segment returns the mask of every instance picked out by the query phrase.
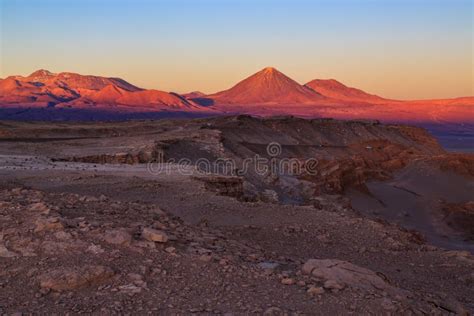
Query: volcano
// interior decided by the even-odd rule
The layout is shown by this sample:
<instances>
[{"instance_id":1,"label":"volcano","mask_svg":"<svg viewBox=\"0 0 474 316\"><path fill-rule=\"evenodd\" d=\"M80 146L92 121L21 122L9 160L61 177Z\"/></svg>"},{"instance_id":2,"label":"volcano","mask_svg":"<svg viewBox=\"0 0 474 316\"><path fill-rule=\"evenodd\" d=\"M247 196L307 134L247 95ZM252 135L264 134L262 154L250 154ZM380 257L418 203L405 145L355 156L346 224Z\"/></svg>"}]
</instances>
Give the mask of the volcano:
<instances>
[{"instance_id":1,"label":"volcano","mask_svg":"<svg viewBox=\"0 0 474 316\"><path fill-rule=\"evenodd\" d=\"M207 96L211 99L220 104L275 104L279 105L298 104L309 104L325 98L320 94L309 88L299 84L276 69L272 67L267 67L251 76L238 83L230 89Z\"/></svg>"},{"instance_id":2,"label":"volcano","mask_svg":"<svg viewBox=\"0 0 474 316\"><path fill-rule=\"evenodd\" d=\"M383 98L376 95L373 95L359 89L349 87L336 80L332 79L316 79L307 83L305 86L326 97L339 100L350 101L360 101L368 103L378 103L389 100Z\"/></svg>"}]
</instances>

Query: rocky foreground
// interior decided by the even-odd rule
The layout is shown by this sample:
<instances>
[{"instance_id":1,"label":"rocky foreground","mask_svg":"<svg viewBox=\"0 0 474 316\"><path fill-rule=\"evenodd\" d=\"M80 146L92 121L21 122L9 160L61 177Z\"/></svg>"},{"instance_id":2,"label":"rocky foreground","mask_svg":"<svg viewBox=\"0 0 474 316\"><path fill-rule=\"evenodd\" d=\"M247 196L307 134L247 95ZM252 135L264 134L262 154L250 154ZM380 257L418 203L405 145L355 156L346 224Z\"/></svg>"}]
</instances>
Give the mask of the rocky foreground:
<instances>
[{"instance_id":1,"label":"rocky foreground","mask_svg":"<svg viewBox=\"0 0 474 316\"><path fill-rule=\"evenodd\" d=\"M0 191L0 270L1 278L0 297L2 313L62 313L66 311L77 313L222 313L307 314L347 313L453 313L466 314L473 307L474 257L466 252L448 252L420 244L415 235L379 223L358 218L347 209L316 211L315 217L323 220L315 230L315 225L283 225L254 233L259 227L247 226L226 230L207 227L205 223L188 225L154 205L137 202L122 202L103 196L97 197L74 194L52 194L30 189L15 188ZM393 266L375 270L327 255L327 248L337 248L341 258L355 256L360 261L381 258ZM359 232L340 240L333 228L361 230L376 242L367 245L359 238L352 240ZM301 253L291 256L277 250L294 240L300 240ZM248 238L248 234L271 234L274 243L273 247L266 247L269 238ZM305 254L305 247L314 248Z\"/></svg>"},{"instance_id":2,"label":"rocky foreground","mask_svg":"<svg viewBox=\"0 0 474 316\"><path fill-rule=\"evenodd\" d=\"M474 257L469 251L456 251L433 246L420 232L354 210L345 191L352 187L360 188L373 179L385 181L401 170L397 185L404 184L403 192L429 202L429 190L441 190L435 186L416 187L421 182L413 180L412 170L447 179L458 195L463 187L468 195L472 170L469 157L448 155L424 132L418 129L382 126L372 122L305 121L286 119L262 121L243 117L237 118L175 122L119 123L115 125L81 125L1 124L0 166L0 314L94 313L157 314L263 314L267 315L320 314L468 314L474 312ZM154 152L162 149L168 158L230 157L236 159L249 152L264 154L268 141L273 139L282 144L282 157L305 153L322 158L317 177L293 180L282 177L203 175L191 166L191 174L180 173L174 164L167 174L151 174L141 159L153 158ZM438 202L449 227L462 231L471 229L464 224L472 218L472 205L453 195L450 200ZM303 197L300 203L285 203L285 197ZM346 168L349 156L357 168ZM288 191L288 182L301 191ZM311 188L314 196L308 196L306 188Z\"/></svg>"}]
</instances>

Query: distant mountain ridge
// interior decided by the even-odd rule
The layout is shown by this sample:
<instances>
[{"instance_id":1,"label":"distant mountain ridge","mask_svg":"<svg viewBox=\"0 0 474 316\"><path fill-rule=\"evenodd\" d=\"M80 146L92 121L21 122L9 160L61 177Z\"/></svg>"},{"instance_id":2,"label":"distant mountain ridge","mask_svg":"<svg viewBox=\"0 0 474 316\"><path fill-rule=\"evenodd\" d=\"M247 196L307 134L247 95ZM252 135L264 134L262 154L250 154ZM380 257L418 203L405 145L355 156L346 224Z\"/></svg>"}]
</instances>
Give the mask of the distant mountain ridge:
<instances>
[{"instance_id":1,"label":"distant mountain ridge","mask_svg":"<svg viewBox=\"0 0 474 316\"><path fill-rule=\"evenodd\" d=\"M334 79L316 79L304 84L308 87L320 94L326 97L334 99L342 100L355 101L359 101L371 103L377 103L388 100L376 95L370 94L362 90L346 86L338 81Z\"/></svg>"},{"instance_id":2,"label":"distant mountain ridge","mask_svg":"<svg viewBox=\"0 0 474 316\"><path fill-rule=\"evenodd\" d=\"M316 79L304 84L299 83L272 67L267 67L235 84L230 89L207 95L197 91L181 95L174 93L151 89L142 89L122 79L87 75L65 72L56 74L43 69L34 72L28 76L10 76L0 81L0 119L97 119L110 119L177 117L246 114L259 116L290 115L305 117L328 117L342 119L374 119L389 122L409 122L435 125L474 124L474 97L464 97L442 100L426 100L400 101L387 99L343 84L334 79Z\"/></svg>"},{"instance_id":3,"label":"distant mountain ridge","mask_svg":"<svg viewBox=\"0 0 474 316\"><path fill-rule=\"evenodd\" d=\"M33 82L41 82L47 84L57 83L58 85L65 84L71 88L93 90L99 90L104 88L109 85L113 85L129 91L136 91L143 90L119 78L113 78L89 75L84 75L68 72L63 72L55 74L47 70L41 69L34 72L24 79ZM21 81L22 77L16 77Z\"/></svg>"},{"instance_id":4,"label":"distant mountain ridge","mask_svg":"<svg viewBox=\"0 0 474 316\"><path fill-rule=\"evenodd\" d=\"M157 90L145 90L133 85L122 79L87 75L65 72L56 74L46 70L42 69L34 72L27 77L19 76L12 76L0 81L0 106L39 107L78 108L93 107L102 109L106 108L129 107L154 110L161 109L169 110L178 109L200 109L200 107L177 95Z\"/></svg>"}]
</instances>

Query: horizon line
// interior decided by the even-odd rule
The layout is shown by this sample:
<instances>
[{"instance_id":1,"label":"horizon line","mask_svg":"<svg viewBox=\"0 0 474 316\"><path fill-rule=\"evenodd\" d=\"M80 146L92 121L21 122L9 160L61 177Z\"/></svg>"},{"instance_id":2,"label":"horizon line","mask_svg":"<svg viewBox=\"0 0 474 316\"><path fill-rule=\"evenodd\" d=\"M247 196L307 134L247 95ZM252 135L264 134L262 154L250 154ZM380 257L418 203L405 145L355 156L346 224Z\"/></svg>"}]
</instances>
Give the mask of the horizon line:
<instances>
[{"instance_id":1,"label":"horizon line","mask_svg":"<svg viewBox=\"0 0 474 316\"><path fill-rule=\"evenodd\" d=\"M0 79L1 81L11 77L15 77L19 76L25 78L32 75L37 72L44 71L49 73L52 75L67 74L67 73L80 75L81 76L89 76L109 78L120 79L140 89L147 90L153 90L162 91L168 93L175 93L181 95L197 92L203 93L206 96L225 91L233 87L242 81L256 74L270 69L275 70L298 83L301 86L305 86L310 82L314 80L335 81L349 88L353 88L361 90L364 92L378 96L388 100L397 101L417 101L446 100L464 98L474 98L474 94L470 95L464 95L441 98L433 98L431 97L410 99L404 98L392 98L377 94L370 91L366 91L358 87L347 85L341 81L333 77L327 78L317 78L311 79L305 83L303 83L287 75L274 66L266 66L255 72L246 76L225 89L207 93L197 89L191 89L183 92L179 92L174 90L165 90L158 88L145 88L132 82L125 78L117 76L111 75L90 74L90 73L85 74L78 72L66 70L57 72L43 68L39 68L25 75L12 74Z\"/></svg>"}]
</instances>

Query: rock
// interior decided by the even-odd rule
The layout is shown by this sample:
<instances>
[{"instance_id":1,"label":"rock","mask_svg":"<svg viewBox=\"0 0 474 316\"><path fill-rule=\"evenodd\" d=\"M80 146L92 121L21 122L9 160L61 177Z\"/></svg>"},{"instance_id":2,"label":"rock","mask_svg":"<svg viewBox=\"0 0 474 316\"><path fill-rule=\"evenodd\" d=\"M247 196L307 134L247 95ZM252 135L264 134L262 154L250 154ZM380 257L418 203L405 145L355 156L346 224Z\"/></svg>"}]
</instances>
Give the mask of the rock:
<instances>
[{"instance_id":1,"label":"rock","mask_svg":"<svg viewBox=\"0 0 474 316\"><path fill-rule=\"evenodd\" d=\"M394 288L373 271L360 267L348 262L335 259L310 259L302 266L302 272L306 274L310 274L324 281L324 287L330 289L337 289L339 290L347 286L369 291L376 290L394 290Z\"/></svg>"},{"instance_id":2,"label":"rock","mask_svg":"<svg viewBox=\"0 0 474 316\"><path fill-rule=\"evenodd\" d=\"M15 188L11 189L11 192L16 195L20 195L22 192L23 188L19 187L17 188Z\"/></svg>"},{"instance_id":3,"label":"rock","mask_svg":"<svg viewBox=\"0 0 474 316\"><path fill-rule=\"evenodd\" d=\"M86 265L81 267L65 268L60 268L49 272L40 276L39 279L41 288L59 291L72 290L80 288L98 284L108 279L114 275L113 270L107 267L99 265Z\"/></svg>"},{"instance_id":4,"label":"rock","mask_svg":"<svg viewBox=\"0 0 474 316\"><path fill-rule=\"evenodd\" d=\"M443 254L447 257L450 258L454 258L458 260L463 261L474 264L474 256L470 253L467 251L458 251L454 250L452 251L447 251Z\"/></svg>"},{"instance_id":5,"label":"rock","mask_svg":"<svg viewBox=\"0 0 474 316\"><path fill-rule=\"evenodd\" d=\"M158 215L163 216L166 214L162 209L156 206L150 211Z\"/></svg>"},{"instance_id":6,"label":"rock","mask_svg":"<svg viewBox=\"0 0 474 316\"><path fill-rule=\"evenodd\" d=\"M136 281L141 281L143 280L143 276L139 274L135 273L129 273L127 276L130 280L135 282Z\"/></svg>"},{"instance_id":7,"label":"rock","mask_svg":"<svg viewBox=\"0 0 474 316\"><path fill-rule=\"evenodd\" d=\"M206 262L210 262L212 260L212 256L210 255L204 254L200 256L199 259L201 261Z\"/></svg>"},{"instance_id":8,"label":"rock","mask_svg":"<svg viewBox=\"0 0 474 316\"><path fill-rule=\"evenodd\" d=\"M342 284L334 280L328 280L324 282L324 288L326 289L337 290L341 290L345 288L345 284L342 283Z\"/></svg>"},{"instance_id":9,"label":"rock","mask_svg":"<svg viewBox=\"0 0 474 316\"><path fill-rule=\"evenodd\" d=\"M103 248L98 245L92 244L87 249L87 251L91 253L96 255L104 253L106 251Z\"/></svg>"},{"instance_id":10,"label":"rock","mask_svg":"<svg viewBox=\"0 0 474 316\"><path fill-rule=\"evenodd\" d=\"M41 217L36 220L35 224L36 226L34 232L50 231L60 230L64 229L64 226L58 217L51 217L45 218Z\"/></svg>"},{"instance_id":11,"label":"rock","mask_svg":"<svg viewBox=\"0 0 474 316\"><path fill-rule=\"evenodd\" d=\"M258 267L265 270L272 270L272 271L276 269L279 265L278 263L269 261L266 261L258 263Z\"/></svg>"},{"instance_id":12,"label":"rock","mask_svg":"<svg viewBox=\"0 0 474 316\"><path fill-rule=\"evenodd\" d=\"M231 176L209 175L204 176L194 177L194 179L199 180L204 182L206 189L210 191L215 192L220 195L230 196L238 198L242 196L244 191L243 186L243 177Z\"/></svg>"},{"instance_id":13,"label":"rock","mask_svg":"<svg viewBox=\"0 0 474 316\"><path fill-rule=\"evenodd\" d=\"M166 226L162 223L158 221L154 221L153 225L152 226L153 229L162 230L166 229Z\"/></svg>"},{"instance_id":14,"label":"rock","mask_svg":"<svg viewBox=\"0 0 474 316\"><path fill-rule=\"evenodd\" d=\"M444 202L442 206L443 221L449 226L456 231L461 233L465 239L471 240L474 239L474 201L470 201L466 203L448 203ZM472 159L472 172L474 172L474 159Z\"/></svg>"},{"instance_id":15,"label":"rock","mask_svg":"<svg viewBox=\"0 0 474 316\"><path fill-rule=\"evenodd\" d=\"M142 287L134 285L135 284L126 284L128 285L123 285L118 287L119 291L123 293L130 294L137 294L141 292L142 291Z\"/></svg>"},{"instance_id":16,"label":"rock","mask_svg":"<svg viewBox=\"0 0 474 316\"><path fill-rule=\"evenodd\" d=\"M324 293L325 292L324 288L320 287L311 286L307 291L308 294L313 295L320 295Z\"/></svg>"},{"instance_id":17,"label":"rock","mask_svg":"<svg viewBox=\"0 0 474 316\"><path fill-rule=\"evenodd\" d=\"M38 212L42 214L49 214L50 210L50 209L46 204L42 202L37 202L39 203L34 203L29 206L29 210L34 212Z\"/></svg>"},{"instance_id":18,"label":"rock","mask_svg":"<svg viewBox=\"0 0 474 316\"><path fill-rule=\"evenodd\" d=\"M16 253L9 250L2 244L0 244L0 257L5 258L12 258L17 256L17 254Z\"/></svg>"},{"instance_id":19,"label":"rock","mask_svg":"<svg viewBox=\"0 0 474 316\"><path fill-rule=\"evenodd\" d=\"M176 252L176 248L174 247L169 247L165 248L165 251L168 253L174 253Z\"/></svg>"},{"instance_id":20,"label":"rock","mask_svg":"<svg viewBox=\"0 0 474 316\"><path fill-rule=\"evenodd\" d=\"M291 278L283 278L281 281L282 284L287 285L291 285L295 283L295 280Z\"/></svg>"},{"instance_id":21,"label":"rock","mask_svg":"<svg viewBox=\"0 0 474 316\"><path fill-rule=\"evenodd\" d=\"M142 237L147 240L157 242L164 243L168 241L168 237L165 232L151 228L144 228L142 232Z\"/></svg>"},{"instance_id":22,"label":"rock","mask_svg":"<svg viewBox=\"0 0 474 316\"><path fill-rule=\"evenodd\" d=\"M262 314L265 316L275 316L284 315L283 311L279 308L275 307L270 307Z\"/></svg>"},{"instance_id":23,"label":"rock","mask_svg":"<svg viewBox=\"0 0 474 316\"><path fill-rule=\"evenodd\" d=\"M223 266L227 266L229 264L229 260L224 258L223 258L219 260L219 264Z\"/></svg>"},{"instance_id":24,"label":"rock","mask_svg":"<svg viewBox=\"0 0 474 316\"><path fill-rule=\"evenodd\" d=\"M135 246L142 248L149 249L156 249L156 245L155 242L151 241L142 240L135 242Z\"/></svg>"},{"instance_id":25,"label":"rock","mask_svg":"<svg viewBox=\"0 0 474 316\"><path fill-rule=\"evenodd\" d=\"M127 277L135 286L139 286L143 288L145 288L147 287L147 283L143 280L143 276L139 274L135 273L129 273L127 276Z\"/></svg>"},{"instance_id":26,"label":"rock","mask_svg":"<svg viewBox=\"0 0 474 316\"><path fill-rule=\"evenodd\" d=\"M126 246L131 244L132 238L131 234L125 230L123 229L115 229L117 230L112 230L105 233L104 240L109 243L111 244L120 245Z\"/></svg>"},{"instance_id":27,"label":"rock","mask_svg":"<svg viewBox=\"0 0 474 316\"><path fill-rule=\"evenodd\" d=\"M54 234L54 235L57 239L62 240L69 240L73 237L72 236L71 234L64 231L59 231Z\"/></svg>"},{"instance_id":28,"label":"rock","mask_svg":"<svg viewBox=\"0 0 474 316\"><path fill-rule=\"evenodd\" d=\"M279 197L276 191L268 189L265 190L259 194L259 197L262 202L272 203L276 203L275 204L279 202Z\"/></svg>"},{"instance_id":29,"label":"rock","mask_svg":"<svg viewBox=\"0 0 474 316\"><path fill-rule=\"evenodd\" d=\"M19 239L17 240L11 245L17 254L21 252L21 256L26 257L35 257L36 255L35 251L38 247L38 243L28 238L24 238L26 239Z\"/></svg>"}]
</instances>

